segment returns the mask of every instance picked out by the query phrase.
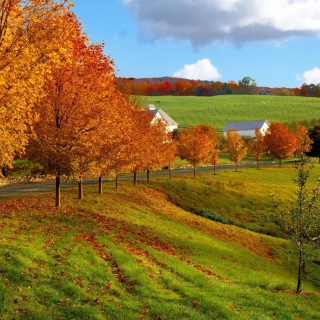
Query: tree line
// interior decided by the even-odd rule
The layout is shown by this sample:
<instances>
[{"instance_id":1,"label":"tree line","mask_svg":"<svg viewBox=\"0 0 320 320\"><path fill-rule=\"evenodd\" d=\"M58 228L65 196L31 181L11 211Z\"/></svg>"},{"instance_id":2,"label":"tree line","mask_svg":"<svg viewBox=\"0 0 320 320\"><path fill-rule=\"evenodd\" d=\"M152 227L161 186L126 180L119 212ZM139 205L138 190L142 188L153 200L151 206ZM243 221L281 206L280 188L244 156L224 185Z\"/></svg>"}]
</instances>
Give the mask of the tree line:
<instances>
[{"instance_id":1,"label":"tree line","mask_svg":"<svg viewBox=\"0 0 320 320\"><path fill-rule=\"evenodd\" d=\"M177 136L178 144L178 155L182 158L187 160L194 167L194 176L196 176L196 167L201 164L209 164L213 166L215 175L215 168L219 163L219 159L222 154L228 154L230 161L234 162L236 166L236 172L238 169L238 165L245 156L249 156L255 159L257 163L257 168L259 168L259 162L263 156L268 156L269 160L274 159L278 159L280 168L283 160L294 155L300 159L304 158L306 153L310 152L313 142L310 138L308 129L301 125L297 124L295 130L290 130L289 126L283 123L276 123L271 123L267 131L263 133L258 129L255 130L255 137L248 137L242 136L235 130L228 130L225 136L218 135L216 130L209 125L201 124L181 130Z\"/></svg>"},{"instance_id":2,"label":"tree line","mask_svg":"<svg viewBox=\"0 0 320 320\"><path fill-rule=\"evenodd\" d=\"M60 206L60 177L76 177L79 182L79 197L82 197L82 181L87 175L100 177L100 183L102 175L112 175L116 177L123 172L131 172L135 174L139 171L152 170L170 162L175 152L164 123L158 122L150 126L150 115L137 106L128 96L117 89L113 61L103 53L103 44L91 44L76 16L71 11L72 4L67 1L35 0L26 1L6 0L0 3L2 17L0 21L0 100L0 166L4 172L11 167L14 159L22 155L42 166L42 173L56 176L56 206ZM98 191L102 192L102 183Z\"/></svg>"},{"instance_id":3,"label":"tree line","mask_svg":"<svg viewBox=\"0 0 320 320\"><path fill-rule=\"evenodd\" d=\"M227 82L214 81L189 80L176 78L165 77L163 78L149 79L117 78L117 85L119 89L129 91L132 95L155 96L171 95L176 96L212 96L219 95L242 94L253 94L268 95L289 96L320 97L320 84L303 84L299 87L293 88L282 88L258 87L256 81L250 77L245 77L238 81L231 80Z\"/></svg>"}]
</instances>

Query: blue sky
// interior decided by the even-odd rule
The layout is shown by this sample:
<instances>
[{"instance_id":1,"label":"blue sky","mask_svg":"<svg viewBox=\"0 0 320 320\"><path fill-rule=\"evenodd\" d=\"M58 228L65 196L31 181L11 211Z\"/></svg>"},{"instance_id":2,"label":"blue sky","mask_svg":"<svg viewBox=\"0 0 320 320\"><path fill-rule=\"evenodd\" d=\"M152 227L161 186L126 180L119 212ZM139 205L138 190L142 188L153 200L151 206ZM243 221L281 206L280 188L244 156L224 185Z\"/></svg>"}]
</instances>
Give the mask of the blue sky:
<instances>
[{"instance_id":1,"label":"blue sky","mask_svg":"<svg viewBox=\"0 0 320 320\"><path fill-rule=\"evenodd\" d=\"M304 83L320 84L320 0L113 0L73 0L74 5L72 9L77 15L83 26L85 32L92 42L105 43L105 53L115 61L117 76L138 78L171 76L205 80L238 81L246 76L253 78L259 86L280 87L298 87Z\"/></svg>"}]
</instances>

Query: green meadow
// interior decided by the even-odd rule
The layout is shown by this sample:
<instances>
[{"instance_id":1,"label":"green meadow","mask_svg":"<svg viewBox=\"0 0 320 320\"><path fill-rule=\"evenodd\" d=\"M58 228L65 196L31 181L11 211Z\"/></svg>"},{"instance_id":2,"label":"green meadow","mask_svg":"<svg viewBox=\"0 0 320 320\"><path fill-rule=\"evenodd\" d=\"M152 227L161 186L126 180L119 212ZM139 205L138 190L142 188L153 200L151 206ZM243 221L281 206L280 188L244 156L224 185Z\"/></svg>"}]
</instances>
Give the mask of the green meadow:
<instances>
[{"instance_id":1,"label":"green meadow","mask_svg":"<svg viewBox=\"0 0 320 320\"><path fill-rule=\"evenodd\" d=\"M145 97L145 104L150 103L163 110L172 118L179 123L179 127L184 127L201 123L205 123L210 125L220 132L227 122L268 119L269 123L274 122L298 122L305 121L309 122L314 121L320 121L320 105L319 98L311 98L292 96L245 95L218 95L220 96L206 97L184 96L180 97L174 96L151 96Z\"/></svg>"},{"instance_id":2,"label":"green meadow","mask_svg":"<svg viewBox=\"0 0 320 320\"><path fill-rule=\"evenodd\" d=\"M166 177L153 179L150 184L140 180L135 188L131 182L121 182L117 191L112 183L104 183L104 194L98 195L97 186L85 187L85 199L78 200L75 188L62 192L62 208L54 208L54 194L49 193L14 199L9 199L0 203L1 224L0 269L0 319L162 319L238 319L319 319L320 305L320 294L319 261L312 257L307 261L302 294L296 296L297 251L277 225L277 212L271 207L270 194L275 194L280 209L286 210L294 205L295 189L292 180L296 174L296 168L288 165L281 168L242 169L238 172L228 170L198 175L195 180L190 176L173 177L170 182ZM310 176L310 188L320 174L320 165L316 164Z\"/></svg>"}]
</instances>

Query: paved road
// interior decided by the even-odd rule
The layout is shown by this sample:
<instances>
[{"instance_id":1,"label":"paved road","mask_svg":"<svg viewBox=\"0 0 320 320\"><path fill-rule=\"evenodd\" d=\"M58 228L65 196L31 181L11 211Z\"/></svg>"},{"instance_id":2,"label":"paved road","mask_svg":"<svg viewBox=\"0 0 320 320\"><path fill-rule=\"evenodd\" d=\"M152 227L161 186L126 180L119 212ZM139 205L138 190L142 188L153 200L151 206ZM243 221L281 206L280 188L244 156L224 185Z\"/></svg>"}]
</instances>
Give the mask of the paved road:
<instances>
[{"instance_id":1,"label":"paved road","mask_svg":"<svg viewBox=\"0 0 320 320\"><path fill-rule=\"evenodd\" d=\"M24 195L55 191L55 181L51 181L47 182L42 182L22 184L13 185L0 187L0 199L7 199L13 197L18 197ZM193 168L186 168L184 169L177 169L171 170L172 176L187 175L193 175ZM77 181L61 181L61 189L72 188L77 187ZM150 178L152 179L160 177L168 176L168 170L163 170L159 171L150 173ZM98 178L92 178L84 180L84 185L98 185ZM130 180L133 181L133 175L128 174L119 176L119 181L126 181ZM213 167L197 167L197 173L213 171ZM235 170L235 166L217 166L215 171L224 170L228 170L232 169ZM246 164L237 166L239 171L242 168L253 167L257 166L254 164ZM146 180L146 174L138 174L137 177L138 181L141 180ZM103 182L115 182L108 180L104 179ZM263 165L271 165L270 163Z\"/></svg>"}]
</instances>

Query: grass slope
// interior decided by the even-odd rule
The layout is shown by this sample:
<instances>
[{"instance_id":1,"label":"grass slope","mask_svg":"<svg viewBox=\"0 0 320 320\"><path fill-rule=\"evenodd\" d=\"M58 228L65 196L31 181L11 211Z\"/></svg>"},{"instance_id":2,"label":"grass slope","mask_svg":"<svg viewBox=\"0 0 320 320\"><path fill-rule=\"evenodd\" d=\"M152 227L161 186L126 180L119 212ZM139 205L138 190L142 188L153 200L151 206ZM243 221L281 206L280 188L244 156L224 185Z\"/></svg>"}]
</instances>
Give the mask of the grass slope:
<instances>
[{"instance_id":1,"label":"grass slope","mask_svg":"<svg viewBox=\"0 0 320 320\"><path fill-rule=\"evenodd\" d=\"M183 178L171 181L157 180L151 186L141 182L136 188L123 181L119 190L115 190L112 184L105 184L105 194L97 195L95 187L86 188L86 199L78 201L74 189L63 192L61 209L54 208L54 194L43 194L18 200L9 200L0 204L1 223L0 270L0 319L218 319L319 319L319 265L307 264L308 281L304 286L305 293L298 296L294 294L296 271L295 260L288 260L289 253L293 248L287 241L253 232L233 225L225 225L190 213L177 206L173 202L184 202L172 190L182 191L181 182L192 183L198 195L199 206L209 205L206 199L200 200L212 185L216 194L224 192L222 188L214 189L215 180L228 187L231 180L245 182L240 187L244 198L248 198L257 208L263 197L263 185L267 192L290 185L295 169L287 168L281 171L265 169L255 173L249 171L236 173L224 171L219 176L203 175L196 180ZM266 181L259 181L262 186L258 197L250 185L250 180L256 173L259 180L264 174L270 178ZM224 216L223 205L216 200L218 213ZM233 209L245 203L239 195L229 200L241 199L238 205L234 202ZM185 191L184 197L192 198L192 191ZM279 200L285 202L286 196L280 194Z\"/></svg>"},{"instance_id":2,"label":"grass slope","mask_svg":"<svg viewBox=\"0 0 320 320\"><path fill-rule=\"evenodd\" d=\"M145 98L146 103L154 104L157 108L161 108L179 123L179 127L183 127L203 123L209 124L217 130L221 132L226 123L236 121L259 120L266 119L270 122L292 122L320 120L320 107L318 98L310 98L290 96L289 97L277 96L253 95L221 95L210 97L181 96L149 96Z\"/></svg>"}]
</instances>

